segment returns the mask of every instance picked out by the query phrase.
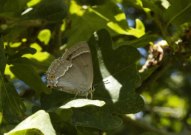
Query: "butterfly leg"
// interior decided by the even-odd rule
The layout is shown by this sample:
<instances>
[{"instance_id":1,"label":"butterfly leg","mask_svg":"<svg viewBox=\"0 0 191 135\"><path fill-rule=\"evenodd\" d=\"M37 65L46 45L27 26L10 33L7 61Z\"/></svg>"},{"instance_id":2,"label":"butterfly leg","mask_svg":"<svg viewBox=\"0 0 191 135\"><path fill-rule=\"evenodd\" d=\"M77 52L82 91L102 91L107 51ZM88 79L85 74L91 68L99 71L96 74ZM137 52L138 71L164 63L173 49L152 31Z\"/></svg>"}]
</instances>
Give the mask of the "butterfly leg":
<instances>
[{"instance_id":1,"label":"butterfly leg","mask_svg":"<svg viewBox=\"0 0 191 135\"><path fill-rule=\"evenodd\" d=\"M87 94L86 97L87 99L89 94L90 94L90 99L93 99L93 92L96 90L93 88L91 88Z\"/></svg>"},{"instance_id":2,"label":"butterfly leg","mask_svg":"<svg viewBox=\"0 0 191 135\"><path fill-rule=\"evenodd\" d=\"M74 97L75 100L78 95L79 93L77 90Z\"/></svg>"}]
</instances>

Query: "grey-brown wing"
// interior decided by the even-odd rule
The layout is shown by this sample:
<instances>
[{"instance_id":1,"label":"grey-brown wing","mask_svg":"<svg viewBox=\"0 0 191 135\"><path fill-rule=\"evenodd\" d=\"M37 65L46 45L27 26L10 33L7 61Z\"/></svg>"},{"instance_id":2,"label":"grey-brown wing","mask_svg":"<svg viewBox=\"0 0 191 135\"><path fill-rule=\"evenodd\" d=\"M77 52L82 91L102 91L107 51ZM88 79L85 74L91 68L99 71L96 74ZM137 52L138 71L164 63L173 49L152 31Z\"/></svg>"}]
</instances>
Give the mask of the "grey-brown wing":
<instances>
[{"instance_id":1,"label":"grey-brown wing","mask_svg":"<svg viewBox=\"0 0 191 135\"><path fill-rule=\"evenodd\" d=\"M52 80L47 83L52 86L56 87L63 91L73 94L83 95L81 96L87 95L92 86L93 80L93 70L91 54L90 50L87 43L85 42L80 42L80 43L75 46L74 46L67 51L65 53L62 57L54 61L48 69L47 80ZM50 79L52 75L54 75L54 79Z\"/></svg>"},{"instance_id":2,"label":"grey-brown wing","mask_svg":"<svg viewBox=\"0 0 191 135\"><path fill-rule=\"evenodd\" d=\"M71 60L72 65L66 73L61 77L58 80L57 86L59 87L64 86L62 89L63 91L71 93L78 93L78 94L83 96L87 95L87 94L92 87L93 79L93 72L92 61L90 52L85 52L76 57Z\"/></svg>"},{"instance_id":3,"label":"grey-brown wing","mask_svg":"<svg viewBox=\"0 0 191 135\"><path fill-rule=\"evenodd\" d=\"M70 60L74 59L74 58L79 56L80 55L84 53L90 53L90 50L88 45L87 42L83 41L81 42L80 42L76 44L70 48L66 50L66 51L62 57L63 59Z\"/></svg>"}]
</instances>

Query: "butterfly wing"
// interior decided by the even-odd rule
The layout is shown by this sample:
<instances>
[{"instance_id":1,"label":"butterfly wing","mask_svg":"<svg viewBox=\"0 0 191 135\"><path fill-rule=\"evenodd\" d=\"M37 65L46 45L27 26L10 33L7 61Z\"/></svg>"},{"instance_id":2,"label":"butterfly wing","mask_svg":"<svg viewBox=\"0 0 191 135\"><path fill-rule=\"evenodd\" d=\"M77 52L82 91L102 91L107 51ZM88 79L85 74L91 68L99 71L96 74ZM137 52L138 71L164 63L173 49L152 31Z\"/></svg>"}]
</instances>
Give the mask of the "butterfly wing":
<instances>
[{"instance_id":1,"label":"butterfly wing","mask_svg":"<svg viewBox=\"0 0 191 135\"><path fill-rule=\"evenodd\" d=\"M54 64L50 66L52 70L48 70L49 72L55 75L54 85L53 86L58 88L63 91L73 94L77 94L83 96L87 95L91 89L92 88L93 78L93 68L92 64L91 53L87 43L83 42L80 42L80 43L66 51L66 52L60 59L55 62L53 62Z\"/></svg>"},{"instance_id":2,"label":"butterfly wing","mask_svg":"<svg viewBox=\"0 0 191 135\"><path fill-rule=\"evenodd\" d=\"M72 68L72 63L69 61L64 60L61 58L57 58L59 59L55 59L52 63L48 69L47 74L46 72L47 76L47 86L50 87L57 87L58 78L62 76L68 71L71 66Z\"/></svg>"},{"instance_id":3,"label":"butterfly wing","mask_svg":"<svg viewBox=\"0 0 191 135\"><path fill-rule=\"evenodd\" d=\"M64 83L68 83L63 85L65 86L69 84L73 86L73 88L77 89L77 94L83 96L88 94L92 87L93 79L93 70L91 54L90 50L87 43L83 42L81 42L75 46L73 46L75 47L68 50L68 53L64 54L68 56L69 57L64 56L67 60L71 61L72 65L72 66L64 76L60 78L58 82L61 82L57 84L59 85Z\"/></svg>"}]
</instances>

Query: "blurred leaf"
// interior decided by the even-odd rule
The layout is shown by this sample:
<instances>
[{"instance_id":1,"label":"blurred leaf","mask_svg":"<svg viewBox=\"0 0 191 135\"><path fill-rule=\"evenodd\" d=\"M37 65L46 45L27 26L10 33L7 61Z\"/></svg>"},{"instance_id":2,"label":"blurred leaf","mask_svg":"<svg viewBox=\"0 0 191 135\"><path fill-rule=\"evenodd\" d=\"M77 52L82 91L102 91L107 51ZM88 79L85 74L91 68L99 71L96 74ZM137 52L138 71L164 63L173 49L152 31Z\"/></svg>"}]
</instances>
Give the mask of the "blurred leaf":
<instances>
[{"instance_id":1,"label":"blurred leaf","mask_svg":"<svg viewBox=\"0 0 191 135\"><path fill-rule=\"evenodd\" d=\"M27 84L33 89L35 90L37 94L40 94L42 92L46 92L48 91L46 86L45 85L42 81L40 77L36 72L33 67L33 66L27 63L14 63L12 67L10 67L10 69L16 76L17 77L21 80L22 80Z\"/></svg>"},{"instance_id":2,"label":"blurred leaf","mask_svg":"<svg viewBox=\"0 0 191 135\"><path fill-rule=\"evenodd\" d=\"M153 35L149 34L147 34L139 38L131 40L121 42L117 43L116 42L116 46L125 46L126 45L136 47L136 48L143 47L147 46L149 43L149 42L153 42L157 40L159 37L160 36L155 35L151 34Z\"/></svg>"},{"instance_id":3,"label":"blurred leaf","mask_svg":"<svg viewBox=\"0 0 191 135\"><path fill-rule=\"evenodd\" d=\"M77 127L77 134L80 135L91 135L89 134L94 135L99 135L98 130L97 130L93 128L81 127Z\"/></svg>"},{"instance_id":4,"label":"blurred leaf","mask_svg":"<svg viewBox=\"0 0 191 135\"><path fill-rule=\"evenodd\" d=\"M33 48L28 47L26 48L20 49L17 53L9 57L9 59L19 58L20 57L25 54L35 54L36 52L37 51Z\"/></svg>"},{"instance_id":5,"label":"blurred leaf","mask_svg":"<svg viewBox=\"0 0 191 135\"><path fill-rule=\"evenodd\" d=\"M28 0L16 0L12 1L8 0L1 0L0 3L0 16L7 17L9 17L20 16L22 11L26 8L26 2L27 4Z\"/></svg>"},{"instance_id":6,"label":"blurred leaf","mask_svg":"<svg viewBox=\"0 0 191 135\"><path fill-rule=\"evenodd\" d=\"M25 135L29 135L33 134L38 135L56 135L56 133L51 123L51 121L49 115L49 114L42 110L39 111L32 115L27 118L14 128L14 129L4 135L22 135L24 133Z\"/></svg>"},{"instance_id":7,"label":"blurred leaf","mask_svg":"<svg viewBox=\"0 0 191 135\"><path fill-rule=\"evenodd\" d=\"M25 109L25 107L14 87L11 83L5 82L5 81L1 73L0 74L0 108L1 118L6 119L4 120L12 121L12 122L19 119L23 117Z\"/></svg>"},{"instance_id":8,"label":"blurred leaf","mask_svg":"<svg viewBox=\"0 0 191 135\"><path fill-rule=\"evenodd\" d=\"M16 131L12 133L5 133L5 135L46 135L44 134L38 129L25 129L27 130L22 130Z\"/></svg>"},{"instance_id":9,"label":"blurred leaf","mask_svg":"<svg viewBox=\"0 0 191 135\"><path fill-rule=\"evenodd\" d=\"M1 62L0 66L0 70L1 74L4 74L4 72L7 60L6 59L5 53L4 46L2 39L2 37L0 37L0 64Z\"/></svg>"},{"instance_id":10,"label":"blurred leaf","mask_svg":"<svg viewBox=\"0 0 191 135\"><path fill-rule=\"evenodd\" d=\"M102 5L99 6L94 8L92 7L90 7L84 8L79 5L78 6L74 0L72 0L70 8L70 10L72 22L70 31L68 31L68 36L70 37L68 43L70 45L76 42L84 40L87 40L93 32L98 30L102 28L104 28L108 29L111 33L113 35L120 34L118 33L122 34L129 33L125 30L129 29L127 24L125 15L113 1L108 1ZM79 27L80 25L80 29Z\"/></svg>"},{"instance_id":11,"label":"blurred leaf","mask_svg":"<svg viewBox=\"0 0 191 135\"><path fill-rule=\"evenodd\" d=\"M107 113L107 111L103 111L100 109L96 107L90 107L88 108L83 108L74 110L73 119L73 124L77 126L88 127L96 128L102 130L110 130L120 127L122 123L121 119L116 116L111 115L111 113Z\"/></svg>"},{"instance_id":12,"label":"blurred leaf","mask_svg":"<svg viewBox=\"0 0 191 135\"><path fill-rule=\"evenodd\" d=\"M100 100L96 100L82 99L76 99L74 100L73 100L67 103L60 107L62 109L77 108L86 106L91 105L99 107L102 107L105 103L105 102Z\"/></svg>"},{"instance_id":13,"label":"blurred leaf","mask_svg":"<svg viewBox=\"0 0 191 135\"><path fill-rule=\"evenodd\" d=\"M136 25L135 26L137 27L133 28L130 28L128 31L129 35L133 35L138 38L144 35L145 33L145 29L144 25L141 20L137 19L135 21Z\"/></svg>"},{"instance_id":14,"label":"blurred leaf","mask_svg":"<svg viewBox=\"0 0 191 135\"><path fill-rule=\"evenodd\" d=\"M141 0L143 4L143 8L144 6L143 10L146 11L150 11L152 13L153 12L158 16L163 17L164 15L165 9L162 7L161 2L162 1L151 0L153 1L147 0ZM148 9L145 9L146 8Z\"/></svg>"},{"instance_id":15,"label":"blurred leaf","mask_svg":"<svg viewBox=\"0 0 191 135\"><path fill-rule=\"evenodd\" d=\"M190 22L191 20L191 18L187 16L191 15L190 14L191 10L191 1L189 0L184 0L184 2L183 2L180 0L169 0L170 4L170 5L166 12L164 12L165 18L166 19L168 23L167 25L170 25L171 23L173 24L180 25L186 22Z\"/></svg>"},{"instance_id":16,"label":"blurred leaf","mask_svg":"<svg viewBox=\"0 0 191 135\"><path fill-rule=\"evenodd\" d=\"M32 19L45 19L51 22L58 22L65 18L67 14L67 4L66 6L65 1L59 0L53 0L55 1L49 0L41 0L38 4L33 7L33 10L23 15L23 18Z\"/></svg>"},{"instance_id":17,"label":"blurred leaf","mask_svg":"<svg viewBox=\"0 0 191 135\"><path fill-rule=\"evenodd\" d=\"M146 132L142 134L140 135L161 135L159 133L153 132Z\"/></svg>"},{"instance_id":18,"label":"blurred leaf","mask_svg":"<svg viewBox=\"0 0 191 135\"><path fill-rule=\"evenodd\" d=\"M27 3L28 7L31 7L39 3L41 0L31 0Z\"/></svg>"},{"instance_id":19,"label":"blurred leaf","mask_svg":"<svg viewBox=\"0 0 191 135\"><path fill-rule=\"evenodd\" d=\"M84 5L92 5L90 6L101 5L103 4L107 1L105 0L100 0L102 1L98 0L79 0L75 2L79 3L77 4Z\"/></svg>"},{"instance_id":20,"label":"blurred leaf","mask_svg":"<svg viewBox=\"0 0 191 135\"><path fill-rule=\"evenodd\" d=\"M2 110L1 108L0 110L0 125L1 125L3 117Z\"/></svg>"},{"instance_id":21,"label":"blurred leaf","mask_svg":"<svg viewBox=\"0 0 191 135\"><path fill-rule=\"evenodd\" d=\"M45 45L47 45L51 37L51 31L48 29L44 29L40 31L38 35L38 39L42 42L44 42Z\"/></svg>"}]
</instances>

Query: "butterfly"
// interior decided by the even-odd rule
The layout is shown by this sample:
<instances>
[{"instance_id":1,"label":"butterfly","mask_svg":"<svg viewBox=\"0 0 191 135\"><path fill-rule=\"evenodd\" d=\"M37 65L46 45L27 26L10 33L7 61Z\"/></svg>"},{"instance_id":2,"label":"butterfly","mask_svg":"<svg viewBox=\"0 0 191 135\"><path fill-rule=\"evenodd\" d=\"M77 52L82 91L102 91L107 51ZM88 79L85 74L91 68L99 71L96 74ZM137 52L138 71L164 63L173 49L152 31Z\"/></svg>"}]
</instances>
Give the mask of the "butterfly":
<instances>
[{"instance_id":1,"label":"butterfly","mask_svg":"<svg viewBox=\"0 0 191 135\"><path fill-rule=\"evenodd\" d=\"M63 56L59 57L59 58L54 60L51 64L47 71L47 86L51 88L56 88L60 90L68 93L77 95L82 96L86 96L87 98L90 93L92 99L92 93L94 90L92 89L93 77L93 68L91 54L90 48L86 42L79 42L70 48L66 50Z\"/></svg>"}]
</instances>

